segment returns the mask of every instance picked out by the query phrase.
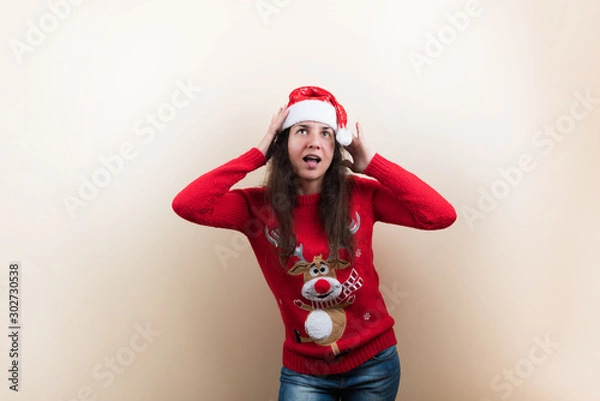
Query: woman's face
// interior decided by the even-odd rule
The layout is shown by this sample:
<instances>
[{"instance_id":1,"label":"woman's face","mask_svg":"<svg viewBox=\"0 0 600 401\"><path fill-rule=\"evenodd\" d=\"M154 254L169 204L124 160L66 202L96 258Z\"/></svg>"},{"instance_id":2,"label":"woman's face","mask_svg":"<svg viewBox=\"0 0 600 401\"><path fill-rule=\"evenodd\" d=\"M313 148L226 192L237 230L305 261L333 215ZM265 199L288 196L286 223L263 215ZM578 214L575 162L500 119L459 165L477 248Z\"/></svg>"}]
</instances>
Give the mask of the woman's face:
<instances>
[{"instance_id":1,"label":"woman's face","mask_svg":"<svg viewBox=\"0 0 600 401\"><path fill-rule=\"evenodd\" d=\"M321 192L323 178L332 161L335 148L335 134L333 129L327 125L321 123L309 121L304 121L293 125L290 129L288 143L288 153L292 167L299 181L297 190L299 194L309 194Z\"/></svg>"}]
</instances>

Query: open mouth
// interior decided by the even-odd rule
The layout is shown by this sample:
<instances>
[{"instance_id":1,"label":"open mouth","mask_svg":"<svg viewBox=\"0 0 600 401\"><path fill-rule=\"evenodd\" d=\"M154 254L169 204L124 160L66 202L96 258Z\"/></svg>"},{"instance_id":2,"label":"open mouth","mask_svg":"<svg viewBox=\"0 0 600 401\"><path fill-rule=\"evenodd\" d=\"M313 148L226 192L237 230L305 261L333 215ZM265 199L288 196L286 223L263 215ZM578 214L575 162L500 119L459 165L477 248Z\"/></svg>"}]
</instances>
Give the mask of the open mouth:
<instances>
[{"instance_id":1,"label":"open mouth","mask_svg":"<svg viewBox=\"0 0 600 401\"><path fill-rule=\"evenodd\" d=\"M308 165L310 167L316 167L322 159L317 156L312 155L308 155L303 158L303 159Z\"/></svg>"},{"instance_id":2,"label":"open mouth","mask_svg":"<svg viewBox=\"0 0 600 401\"><path fill-rule=\"evenodd\" d=\"M325 294L317 295L317 298L322 299L323 299L329 296L332 292L331 290L330 292L329 292Z\"/></svg>"}]
</instances>

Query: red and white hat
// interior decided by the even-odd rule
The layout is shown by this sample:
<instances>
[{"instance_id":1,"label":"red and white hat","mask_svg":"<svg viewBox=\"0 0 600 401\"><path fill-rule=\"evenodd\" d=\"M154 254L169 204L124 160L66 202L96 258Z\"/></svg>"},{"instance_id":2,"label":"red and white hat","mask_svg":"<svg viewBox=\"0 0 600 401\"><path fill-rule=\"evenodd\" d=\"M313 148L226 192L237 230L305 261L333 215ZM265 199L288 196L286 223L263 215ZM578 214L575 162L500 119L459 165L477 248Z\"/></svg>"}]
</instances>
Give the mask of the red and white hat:
<instances>
[{"instance_id":1,"label":"red and white hat","mask_svg":"<svg viewBox=\"0 0 600 401\"><path fill-rule=\"evenodd\" d=\"M341 145L346 146L352 142L352 133L346 128L347 124L347 117L345 109L337 101L331 93L321 88L314 86L304 86L293 90L289 96L289 101L288 105L289 113L282 126L282 131L298 122L307 121L316 121L330 126L336 133L336 139Z\"/></svg>"}]
</instances>

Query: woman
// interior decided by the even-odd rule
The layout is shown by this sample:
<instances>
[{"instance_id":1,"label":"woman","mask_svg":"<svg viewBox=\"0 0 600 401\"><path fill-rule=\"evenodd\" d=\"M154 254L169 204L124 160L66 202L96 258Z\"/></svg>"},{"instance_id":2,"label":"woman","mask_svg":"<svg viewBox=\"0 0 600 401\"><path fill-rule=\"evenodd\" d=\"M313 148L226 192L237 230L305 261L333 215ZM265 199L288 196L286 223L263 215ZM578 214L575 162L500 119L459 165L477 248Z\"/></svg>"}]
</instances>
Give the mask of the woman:
<instances>
[{"instance_id":1,"label":"woman","mask_svg":"<svg viewBox=\"0 0 600 401\"><path fill-rule=\"evenodd\" d=\"M413 174L367 148L360 124L356 123L356 134L352 135L346 128L346 112L331 93L314 86L304 86L291 91L287 107L281 107L273 117L266 134L255 148L196 179L176 196L172 205L175 212L184 219L203 225L239 230L247 236L266 280L277 302L285 328L279 399L287 401L356 400L390 401L395 399L400 381L400 365L393 328L394 320L387 312L379 287L379 277L373 265L372 240L373 223L379 221L420 229L432 230L446 228L456 220L456 211L441 195ZM241 189L230 189L248 173L264 165L270 163L265 186ZM349 152L353 161L344 159L343 148ZM352 172L368 175L373 179L347 173L348 167Z\"/></svg>"}]
</instances>

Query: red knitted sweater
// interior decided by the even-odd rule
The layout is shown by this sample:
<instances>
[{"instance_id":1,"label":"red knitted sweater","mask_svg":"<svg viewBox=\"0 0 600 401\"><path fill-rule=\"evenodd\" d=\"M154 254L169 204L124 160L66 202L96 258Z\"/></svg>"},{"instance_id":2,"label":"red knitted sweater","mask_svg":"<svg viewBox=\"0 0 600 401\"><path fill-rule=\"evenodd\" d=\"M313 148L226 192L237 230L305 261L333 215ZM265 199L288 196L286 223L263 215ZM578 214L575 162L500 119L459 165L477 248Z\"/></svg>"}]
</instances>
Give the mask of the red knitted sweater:
<instances>
[{"instance_id":1,"label":"red knitted sweater","mask_svg":"<svg viewBox=\"0 0 600 401\"><path fill-rule=\"evenodd\" d=\"M283 346L283 366L298 372L309 374L335 374L353 369L384 349L397 343L393 329L394 320L388 313L379 289L379 278L373 264L372 240L373 224L378 221L426 230L442 229L451 225L457 218L454 208L436 191L412 173L376 154L364 172L375 179L352 175L354 182L350 203L355 246L354 259L350 264L347 251L342 250L339 258L331 258L327 240L318 217L319 194L298 196L293 221L296 238L296 252L285 269L279 263L276 252L277 236L277 223L271 207L265 200L265 187L234 189L230 188L252 171L264 165L267 161L260 150L253 148L248 152L201 176L192 182L175 197L172 204L174 211L184 219L203 225L239 230L247 236L266 280L277 302L285 328L285 340Z\"/></svg>"}]
</instances>

